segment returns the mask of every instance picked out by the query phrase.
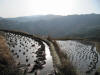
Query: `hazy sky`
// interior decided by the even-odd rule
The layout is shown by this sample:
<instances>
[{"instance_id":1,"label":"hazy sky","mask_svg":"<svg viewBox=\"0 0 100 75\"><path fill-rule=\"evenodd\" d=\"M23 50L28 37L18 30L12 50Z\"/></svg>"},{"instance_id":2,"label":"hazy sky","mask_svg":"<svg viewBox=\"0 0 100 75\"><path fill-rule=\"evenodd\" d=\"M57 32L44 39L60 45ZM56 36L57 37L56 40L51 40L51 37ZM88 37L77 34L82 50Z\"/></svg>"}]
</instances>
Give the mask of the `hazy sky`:
<instances>
[{"instance_id":1,"label":"hazy sky","mask_svg":"<svg viewBox=\"0 0 100 75\"><path fill-rule=\"evenodd\" d=\"M85 14L94 13L98 13L99 15L100 11L100 0L0 0L0 16L3 17L14 17L23 16L38 15L44 15L51 14L62 15L77 14Z\"/></svg>"}]
</instances>

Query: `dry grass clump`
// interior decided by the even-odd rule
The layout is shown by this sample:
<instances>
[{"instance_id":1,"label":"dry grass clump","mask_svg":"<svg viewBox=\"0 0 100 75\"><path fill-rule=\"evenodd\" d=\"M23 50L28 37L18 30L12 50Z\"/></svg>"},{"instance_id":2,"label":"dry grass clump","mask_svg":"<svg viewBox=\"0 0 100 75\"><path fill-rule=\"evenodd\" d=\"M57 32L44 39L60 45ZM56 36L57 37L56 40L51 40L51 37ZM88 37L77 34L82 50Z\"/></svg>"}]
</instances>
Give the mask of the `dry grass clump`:
<instances>
[{"instance_id":1,"label":"dry grass clump","mask_svg":"<svg viewBox=\"0 0 100 75\"><path fill-rule=\"evenodd\" d=\"M54 67L55 67L55 69L57 69L58 72L57 72L57 75L80 75L76 72L75 68L72 65L70 62L68 58L67 55L65 55L64 53L63 54L56 41L51 39L51 38L48 38L49 41L51 41L51 42L53 45L55 49L52 48L50 48L51 49L51 54L53 58L53 61L54 61ZM56 58L54 59L54 57ZM49 46L52 47L52 46ZM58 61L58 62L55 61ZM55 53L54 53L55 52ZM59 62L59 63L58 63Z\"/></svg>"}]
</instances>

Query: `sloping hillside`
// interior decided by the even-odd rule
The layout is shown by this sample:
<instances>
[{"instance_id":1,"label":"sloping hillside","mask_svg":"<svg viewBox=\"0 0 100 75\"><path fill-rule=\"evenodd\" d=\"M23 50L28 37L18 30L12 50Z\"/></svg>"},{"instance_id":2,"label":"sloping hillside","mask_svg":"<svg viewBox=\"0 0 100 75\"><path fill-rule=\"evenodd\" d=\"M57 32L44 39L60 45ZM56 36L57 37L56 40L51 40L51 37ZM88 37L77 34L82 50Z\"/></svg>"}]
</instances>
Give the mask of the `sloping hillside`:
<instances>
[{"instance_id":1,"label":"sloping hillside","mask_svg":"<svg viewBox=\"0 0 100 75\"><path fill-rule=\"evenodd\" d=\"M17 30L28 32L32 34L35 34L44 36L48 36L48 35L55 38L70 37L88 37L93 38L97 37L100 38L100 34L99 36L100 30L100 14L86 14L84 15L75 15L63 16L59 16L55 15L57 16L51 15L44 16L34 17L26 17L7 19L6 18L2 20L0 20L0 26L1 30L3 27L4 29ZM25 21L22 20L24 19Z\"/></svg>"}]
</instances>

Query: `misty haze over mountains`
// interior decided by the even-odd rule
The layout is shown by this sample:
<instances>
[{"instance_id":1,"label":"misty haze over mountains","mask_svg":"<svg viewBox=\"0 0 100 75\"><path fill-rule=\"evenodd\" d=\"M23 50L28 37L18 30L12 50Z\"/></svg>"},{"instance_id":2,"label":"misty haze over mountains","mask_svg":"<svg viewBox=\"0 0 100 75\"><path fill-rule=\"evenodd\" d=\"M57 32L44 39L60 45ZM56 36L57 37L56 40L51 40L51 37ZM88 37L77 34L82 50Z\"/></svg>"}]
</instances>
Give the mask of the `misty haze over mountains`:
<instances>
[{"instance_id":1,"label":"misty haze over mountains","mask_svg":"<svg viewBox=\"0 0 100 75\"><path fill-rule=\"evenodd\" d=\"M62 37L84 37L88 38L87 37L93 38L97 37L95 38L100 38L100 14L85 14L83 15L71 15L67 16L51 15L45 15L29 16L22 17L12 18L4 18L0 17L0 29L18 30L28 32L32 34L40 35L44 36L48 36L49 34L49 36L57 38Z\"/></svg>"}]
</instances>

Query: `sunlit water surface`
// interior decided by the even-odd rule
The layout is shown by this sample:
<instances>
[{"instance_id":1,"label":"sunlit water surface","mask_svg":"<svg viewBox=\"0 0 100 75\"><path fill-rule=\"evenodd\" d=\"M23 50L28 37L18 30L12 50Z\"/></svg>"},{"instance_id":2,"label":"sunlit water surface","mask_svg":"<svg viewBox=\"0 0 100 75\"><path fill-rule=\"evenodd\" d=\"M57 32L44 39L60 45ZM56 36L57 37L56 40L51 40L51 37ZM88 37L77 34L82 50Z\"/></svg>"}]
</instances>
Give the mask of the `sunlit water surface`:
<instances>
[{"instance_id":1,"label":"sunlit water surface","mask_svg":"<svg viewBox=\"0 0 100 75\"><path fill-rule=\"evenodd\" d=\"M79 41L75 40L77 41L73 40L70 40L66 41L57 41L57 42L63 53L67 55L69 57L70 61L73 65L73 66L77 68L75 69L83 75L94 75L95 71L97 70L100 65L100 56L98 52L96 50L95 44L91 42L87 41L81 41L77 40Z\"/></svg>"},{"instance_id":2,"label":"sunlit water surface","mask_svg":"<svg viewBox=\"0 0 100 75\"><path fill-rule=\"evenodd\" d=\"M20 65L26 65L27 68L28 66L27 71L30 72L33 70L35 72L31 73L28 73L28 75L35 75L36 72L38 75L44 75L51 74L53 71L54 70L53 65L52 57L50 53L49 46L45 42L41 40L36 38L32 38L32 35L31 37L27 36L24 35L24 36L17 33L18 34L7 32L8 33L4 32L5 38L6 36L7 43L13 57L17 64L18 63Z\"/></svg>"},{"instance_id":3,"label":"sunlit water surface","mask_svg":"<svg viewBox=\"0 0 100 75\"><path fill-rule=\"evenodd\" d=\"M36 41L36 40L26 36L14 34L15 33L5 33L6 39L9 47L11 51L12 55L16 61L20 62L20 64L26 64L26 65L30 64L29 67L29 69L32 69L36 63L37 62L33 62L36 61L38 59L37 56L36 52L38 52L40 48L41 49L43 48L42 53L46 52L45 53L46 57L46 60L43 60L42 63L45 61L46 62L43 66L45 67L42 69L38 70L38 75L47 75L48 73L52 73L54 69L53 66L52 56L51 56L50 52L49 47L45 42L41 41L42 43L42 44L38 41ZM94 43L88 41L72 40L68 40L66 41L57 41L58 44L62 52L67 55L69 59L72 64L76 69L78 71L83 75L93 75L100 65L100 56L98 52L96 51L96 47ZM31 73L30 73L30 75L35 75ZM40 59L43 55L40 57L39 57ZM41 55L41 50L40 52Z\"/></svg>"}]
</instances>

